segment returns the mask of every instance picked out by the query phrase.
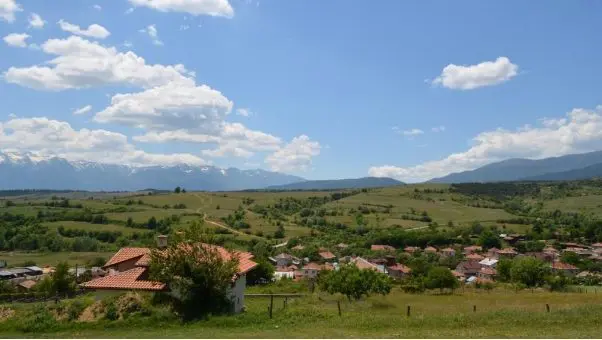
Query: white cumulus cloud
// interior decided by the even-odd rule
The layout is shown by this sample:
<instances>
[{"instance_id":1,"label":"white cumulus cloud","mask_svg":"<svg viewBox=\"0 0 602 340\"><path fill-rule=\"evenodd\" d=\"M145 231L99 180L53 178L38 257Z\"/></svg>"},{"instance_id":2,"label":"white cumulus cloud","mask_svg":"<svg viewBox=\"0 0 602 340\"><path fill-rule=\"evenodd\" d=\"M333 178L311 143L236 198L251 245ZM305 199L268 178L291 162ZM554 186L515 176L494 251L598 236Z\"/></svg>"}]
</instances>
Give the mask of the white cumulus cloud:
<instances>
[{"instance_id":1,"label":"white cumulus cloud","mask_svg":"<svg viewBox=\"0 0 602 340\"><path fill-rule=\"evenodd\" d=\"M188 13L194 15L204 15L225 17L230 18L234 16L234 11L228 0L128 0L133 6L150 8L162 12L177 12Z\"/></svg>"},{"instance_id":2,"label":"white cumulus cloud","mask_svg":"<svg viewBox=\"0 0 602 340\"><path fill-rule=\"evenodd\" d=\"M311 140L308 136L304 135L296 137L289 143L275 152L266 157L265 161L273 171L307 171L312 163L312 158L320 154L321 147L319 143Z\"/></svg>"},{"instance_id":3,"label":"white cumulus cloud","mask_svg":"<svg viewBox=\"0 0 602 340\"><path fill-rule=\"evenodd\" d=\"M77 36L72 36L66 39L51 39L42 44L42 49L45 53L58 56L46 62L46 66L34 66L21 68L11 67L4 73L4 79L8 82L31 88L45 90L61 90L110 85L130 85L148 88L174 82L194 84L194 80L189 77L189 73L183 65L148 65L143 58L130 51L125 53L119 52L113 47L105 47L96 42L92 42Z\"/></svg>"},{"instance_id":4,"label":"white cumulus cloud","mask_svg":"<svg viewBox=\"0 0 602 340\"><path fill-rule=\"evenodd\" d=\"M86 105L86 106L79 108L75 110L74 110L73 114L76 115L82 115L87 113L91 111L92 107L91 105Z\"/></svg>"},{"instance_id":5,"label":"white cumulus cloud","mask_svg":"<svg viewBox=\"0 0 602 340\"><path fill-rule=\"evenodd\" d=\"M82 36L100 39L104 39L108 37L110 33L107 29L102 26L97 24L93 24L89 25L87 29L83 29L79 26L65 21L61 19L58 23L60 27L63 31L69 32L73 34Z\"/></svg>"},{"instance_id":6,"label":"white cumulus cloud","mask_svg":"<svg viewBox=\"0 0 602 340\"><path fill-rule=\"evenodd\" d=\"M252 111L246 108L240 108L236 110L236 114L240 116L247 117L251 116L252 115Z\"/></svg>"},{"instance_id":7,"label":"white cumulus cloud","mask_svg":"<svg viewBox=\"0 0 602 340\"><path fill-rule=\"evenodd\" d=\"M440 132L444 132L446 129L446 127L444 126L439 126L431 128L431 131L436 133Z\"/></svg>"},{"instance_id":8,"label":"white cumulus cloud","mask_svg":"<svg viewBox=\"0 0 602 340\"><path fill-rule=\"evenodd\" d=\"M163 45L163 42L159 39L158 34L158 32L155 25L153 24L148 26L144 29L140 29L139 32L143 33L148 34L154 44L159 46Z\"/></svg>"},{"instance_id":9,"label":"white cumulus cloud","mask_svg":"<svg viewBox=\"0 0 602 340\"><path fill-rule=\"evenodd\" d=\"M96 10L101 11L102 9L102 7L100 5L96 4L92 6L94 7L93 8Z\"/></svg>"},{"instance_id":10,"label":"white cumulus cloud","mask_svg":"<svg viewBox=\"0 0 602 340\"><path fill-rule=\"evenodd\" d=\"M489 163L515 157L537 159L564 155L572 153L588 152L602 149L602 105L593 110L577 108L568 113L565 118L552 119L548 118L538 127L525 126L513 131L498 129L481 133L473 138L474 145L466 151L452 154L442 160L430 161L416 166L402 167L390 165L370 167L369 175L383 177L392 177L409 182L418 182L460 171L472 170Z\"/></svg>"},{"instance_id":11,"label":"white cumulus cloud","mask_svg":"<svg viewBox=\"0 0 602 340\"><path fill-rule=\"evenodd\" d=\"M518 65L512 63L508 57L499 57L494 61L487 61L474 65L460 65L450 64L445 67L440 75L432 81L433 85L441 85L450 89L469 90L487 86L496 85L507 81L514 77L518 74Z\"/></svg>"},{"instance_id":12,"label":"white cumulus cloud","mask_svg":"<svg viewBox=\"0 0 602 340\"><path fill-rule=\"evenodd\" d=\"M0 0L0 19L10 23L14 22L16 13L22 11L22 7L17 3L13 0Z\"/></svg>"},{"instance_id":13,"label":"white cumulus cloud","mask_svg":"<svg viewBox=\"0 0 602 340\"><path fill-rule=\"evenodd\" d=\"M29 27L37 29L40 29L44 27L46 23L41 17L41 16L36 13L31 13L31 14L28 20L29 22Z\"/></svg>"},{"instance_id":14,"label":"white cumulus cloud","mask_svg":"<svg viewBox=\"0 0 602 340\"><path fill-rule=\"evenodd\" d=\"M18 47L23 48L27 47L27 43L26 40L31 37L30 36L30 35L23 33L11 33L3 38L4 42L8 45L14 47Z\"/></svg>"}]
</instances>

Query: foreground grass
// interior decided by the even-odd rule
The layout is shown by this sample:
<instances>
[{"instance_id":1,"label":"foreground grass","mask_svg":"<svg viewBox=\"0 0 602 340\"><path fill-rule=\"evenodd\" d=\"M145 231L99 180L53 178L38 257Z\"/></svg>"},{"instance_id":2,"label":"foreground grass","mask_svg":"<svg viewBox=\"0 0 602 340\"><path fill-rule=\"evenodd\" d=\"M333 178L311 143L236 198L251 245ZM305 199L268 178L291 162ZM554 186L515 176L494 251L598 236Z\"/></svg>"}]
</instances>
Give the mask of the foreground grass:
<instances>
[{"instance_id":1,"label":"foreground grass","mask_svg":"<svg viewBox=\"0 0 602 340\"><path fill-rule=\"evenodd\" d=\"M43 333L23 333L0 326L0 336L4 337L117 338L294 338L415 337L454 338L465 337L566 338L599 337L599 321L602 316L602 296L597 294L551 293L534 291L517 292L500 290L491 293L461 292L451 295L411 295L396 291L386 297L374 297L363 301L351 303L343 300L341 304L342 316L338 315L336 300L327 295L290 299L285 310L282 299L275 299L273 319L268 318L267 309L270 300L258 298L247 298L248 311L242 315L214 317L207 320L184 324L174 321L162 321L158 319L130 319L113 322L79 323L63 324L59 328ZM406 316L406 305L412 305L411 317ZM551 312L546 312L545 303L550 304ZM473 305L477 305L477 311L473 312Z\"/></svg>"}]
</instances>

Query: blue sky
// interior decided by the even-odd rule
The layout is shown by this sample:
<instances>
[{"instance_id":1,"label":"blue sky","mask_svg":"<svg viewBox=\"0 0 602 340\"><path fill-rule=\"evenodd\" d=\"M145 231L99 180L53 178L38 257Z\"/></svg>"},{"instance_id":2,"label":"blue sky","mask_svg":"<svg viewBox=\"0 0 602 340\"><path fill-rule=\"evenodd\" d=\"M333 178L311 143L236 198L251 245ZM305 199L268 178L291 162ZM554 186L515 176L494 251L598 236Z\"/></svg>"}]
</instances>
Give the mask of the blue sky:
<instances>
[{"instance_id":1,"label":"blue sky","mask_svg":"<svg viewBox=\"0 0 602 340\"><path fill-rule=\"evenodd\" d=\"M143 165L185 163L274 170L316 179L388 175L411 183L513 157L540 158L602 149L601 46L597 37L602 30L602 3L591 1L548 1L545 6L533 1L477 1L225 0L92 0L68 1L0 0L0 99L0 149L6 152L28 152L39 157L59 156L69 159Z\"/></svg>"}]
</instances>

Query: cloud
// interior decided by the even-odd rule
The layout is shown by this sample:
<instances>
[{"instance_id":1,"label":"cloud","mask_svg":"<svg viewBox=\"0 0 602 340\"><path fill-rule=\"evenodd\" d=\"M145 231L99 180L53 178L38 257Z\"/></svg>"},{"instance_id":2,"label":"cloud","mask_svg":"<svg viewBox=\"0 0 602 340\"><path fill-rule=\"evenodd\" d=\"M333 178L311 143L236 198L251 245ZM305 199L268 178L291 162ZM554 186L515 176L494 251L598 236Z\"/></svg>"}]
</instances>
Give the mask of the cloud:
<instances>
[{"instance_id":1,"label":"cloud","mask_svg":"<svg viewBox=\"0 0 602 340\"><path fill-rule=\"evenodd\" d=\"M205 85L195 86L174 82L159 86L137 93L118 94L112 97L110 106L95 115L95 121L103 123L115 123L150 130L167 130L190 129L202 132L214 131L219 128L219 125L231 111L233 103L219 92Z\"/></svg>"},{"instance_id":2,"label":"cloud","mask_svg":"<svg viewBox=\"0 0 602 340\"><path fill-rule=\"evenodd\" d=\"M240 108L236 110L236 114L240 116L247 117L251 116L253 112L246 108Z\"/></svg>"},{"instance_id":3,"label":"cloud","mask_svg":"<svg viewBox=\"0 0 602 340\"><path fill-rule=\"evenodd\" d=\"M156 165L173 165L185 163L195 165L203 165L209 163L196 155L188 154L152 154L135 148L135 146L129 143L125 135L105 130L73 129L69 123L50 119L43 117L36 118L19 118L0 123L0 148L4 151L31 152L41 157L60 157L73 161L79 161L83 160L114 164L126 164L139 166Z\"/></svg>"},{"instance_id":4,"label":"cloud","mask_svg":"<svg viewBox=\"0 0 602 340\"><path fill-rule=\"evenodd\" d=\"M487 61L474 65L467 66L451 64L447 65L443 70L440 76L434 79L432 85L441 85L450 89L469 90L481 87L496 85L507 81L517 75L518 71L518 65L514 64L506 57L499 57L494 61Z\"/></svg>"},{"instance_id":5,"label":"cloud","mask_svg":"<svg viewBox=\"0 0 602 340\"><path fill-rule=\"evenodd\" d=\"M92 6L95 10L101 11L102 9L102 7L100 5L96 4Z\"/></svg>"},{"instance_id":6,"label":"cloud","mask_svg":"<svg viewBox=\"0 0 602 340\"><path fill-rule=\"evenodd\" d=\"M473 138L474 145L466 151L452 154L441 160L427 162L416 166L406 167L399 167L390 165L370 167L369 172L371 176L392 177L409 182L418 182L446 175L453 172L471 170L490 163L516 157L534 159L538 159L576 153L588 152L602 149L602 105L592 110L577 108L568 113L565 118L547 119L540 127L524 126L514 131L499 129L483 132Z\"/></svg>"},{"instance_id":7,"label":"cloud","mask_svg":"<svg viewBox=\"0 0 602 340\"><path fill-rule=\"evenodd\" d=\"M4 74L4 79L8 82L35 89L57 91L71 89L110 85L129 85L147 88L163 85L172 82L194 84L194 79L190 79L190 72L182 65L152 65L146 64L145 60L132 52L120 53L113 47L109 48L76 36L72 36L66 39L50 39L42 45L42 49L45 53L58 56L45 63L51 66L34 66L22 68L10 67Z\"/></svg>"},{"instance_id":8,"label":"cloud","mask_svg":"<svg viewBox=\"0 0 602 340\"><path fill-rule=\"evenodd\" d=\"M133 8L129 8L123 13L127 15L133 13L135 9Z\"/></svg>"},{"instance_id":9,"label":"cloud","mask_svg":"<svg viewBox=\"0 0 602 340\"><path fill-rule=\"evenodd\" d=\"M159 46L163 45L163 43L158 37L158 32L155 25L154 24L148 26L144 29L140 29L139 32L148 34L154 44Z\"/></svg>"},{"instance_id":10,"label":"cloud","mask_svg":"<svg viewBox=\"0 0 602 340\"><path fill-rule=\"evenodd\" d=\"M26 40L31 37L30 36L30 35L23 33L11 33L3 38L4 42L8 45L14 47L18 47L23 48L27 47L27 43Z\"/></svg>"},{"instance_id":11,"label":"cloud","mask_svg":"<svg viewBox=\"0 0 602 340\"><path fill-rule=\"evenodd\" d=\"M13 0L0 0L0 19L10 23L14 22L16 13L22 11L22 7L17 3Z\"/></svg>"},{"instance_id":12,"label":"cloud","mask_svg":"<svg viewBox=\"0 0 602 340\"><path fill-rule=\"evenodd\" d=\"M133 6L142 7L146 7L163 12L180 12L195 15L203 15L216 16L230 18L234 16L234 11L228 0L128 0Z\"/></svg>"},{"instance_id":13,"label":"cloud","mask_svg":"<svg viewBox=\"0 0 602 340\"><path fill-rule=\"evenodd\" d=\"M82 36L100 39L104 39L108 37L111 33L107 29L100 25L96 24L92 24L86 29L81 29L80 26L69 23L61 19L58 23L60 27L63 31L69 32L73 34Z\"/></svg>"},{"instance_id":14,"label":"cloud","mask_svg":"<svg viewBox=\"0 0 602 340\"><path fill-rule=\"evenodd\" d=\"M87 113L91 111L92 107L91 105L87 105L83 107L75 110L73 113L75 115L82 115Z\"/></svg>"},{"instance_id":15,"label":"cloud","mask_svg":"<svg viewBox=\"0 0 602 340\"><path fill-rule=\"evenodd\" d=\"M439 126L431 128L431 131L436 133L443 132L447 129L446 128L445 126Z\"/></svg>"},{"instance_id":16,"label":"cloud","mask_svg":"<svg viewBox=\"0 0 602 340\"><path fill-rule=\"evenodd\" d=\"M304 135L296 137L289 143L277 151L266 157L265 161L273 171L306 171L312 163L312 158L320 154L321 147L319 143L311 140L308 136Z\"/></svg>"},{"instance_id":17,"label":"cloud","mask_svg":"<svg viewBox=\"0 0 602 340\"><path fill-rule=\"evenodd\" d=\"M35 13L31 13L30 17L29 18L29 27L37 29L40 29L44 27L46 23L41 17L41 16Z\"/></svg>"},{"instance_id":18,"label":"cloud","mask_svg":"<svg viewBox=\"0 0 602 340\"><path fill-rule=\"evenodd\" d=\"M181 31L185 31L189 29L191 27L188 25L181 24L179 30Z\"/></svg>"},{"instance_id":19,"label":"cloud","mask_svg":"<svg viewBox=\"0 0 602 340\"><path fill-rule=\"evenodd\" d=\"M424 131L420 129L415 128L407 130L402 130L398 127L394 126L392 129L394 132L400 134L409 138L419 135L424 134Z\"/></svg>"}]
</instances>

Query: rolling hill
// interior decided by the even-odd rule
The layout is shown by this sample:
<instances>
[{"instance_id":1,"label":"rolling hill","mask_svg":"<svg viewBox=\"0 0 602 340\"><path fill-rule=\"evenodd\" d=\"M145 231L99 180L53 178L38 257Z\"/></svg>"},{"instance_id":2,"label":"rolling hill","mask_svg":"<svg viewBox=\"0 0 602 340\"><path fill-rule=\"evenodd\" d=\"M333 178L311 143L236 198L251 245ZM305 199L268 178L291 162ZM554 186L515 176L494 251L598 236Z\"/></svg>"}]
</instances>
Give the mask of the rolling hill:
<instances>
[{"instance_id":1,"label":"rolling hill","mask_svg":"<svg viewBox=\"0 0 602 340\"><path fill-rule=\"evenodd\" d=\"M284 185L270 186L265 189L269 190L328 190L362 188L391 187L390 186L404 185L404 183L394 179L390 178L364 177L365 178L330 180L323 180L303 181Z\"/></svg>"},{"instance_id":2,"label":"rolling hill","mask_svg":"<svg viewBox=\"0 0 602 340\"><path fill-rule=\"evenodd\" d=\"M576 170L582 169L602 163L602 151L580 154L574 154L537 160L523 159L511 159L486 165L475 170L453 173L443 177L431 179L429 182L434 183L452 183L485 182L513 181L529 179L538 180L544 179L535 179L541 176L557 173L565 173L565 179L569 180L579 178L570 178L571 174L576 176L579 172ZM581 176L587 172L582 172Z\"/></svg>"},{"instance_id":3,"label":"rolling hill","mask_svg":"<svg viewBox=\"0 0 602 340\"><path fill-rule=\"evenodd\" d=\"M577 169L561 172L548 173L546 174L524 178L523 180L530 181L552 181L575 180L588 179L596 177L602 177L602 163L597 164L593 165L583 168Z\"/></svg>"}]
</instances>

